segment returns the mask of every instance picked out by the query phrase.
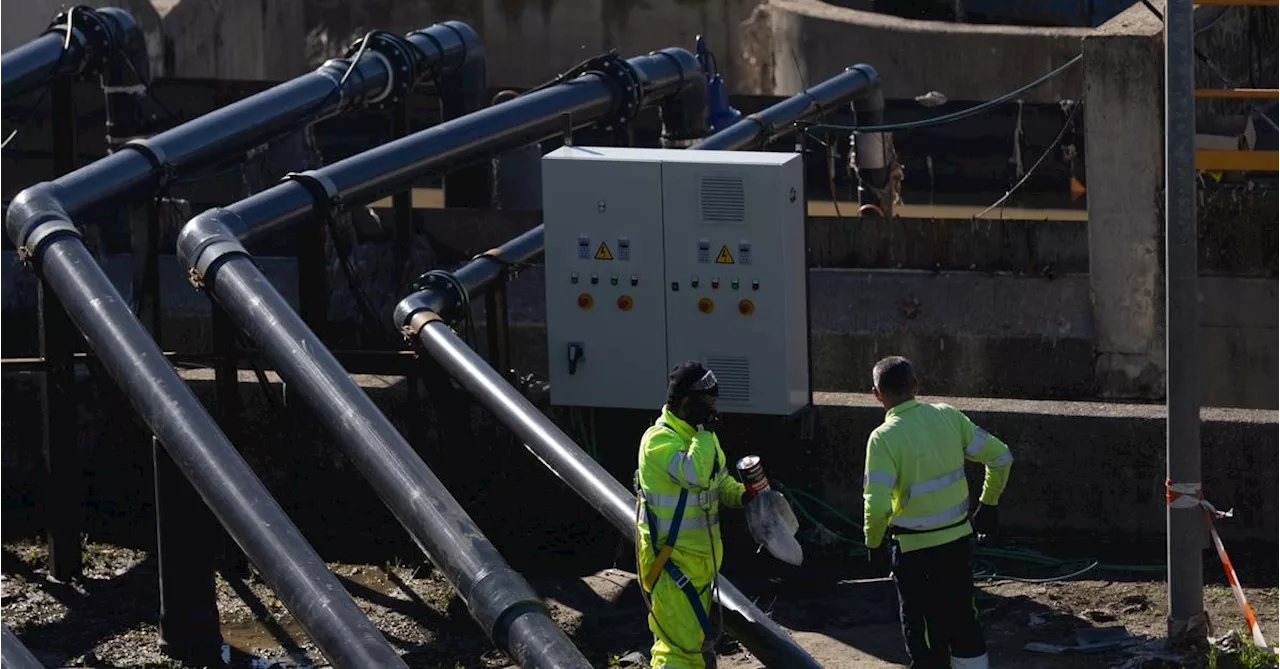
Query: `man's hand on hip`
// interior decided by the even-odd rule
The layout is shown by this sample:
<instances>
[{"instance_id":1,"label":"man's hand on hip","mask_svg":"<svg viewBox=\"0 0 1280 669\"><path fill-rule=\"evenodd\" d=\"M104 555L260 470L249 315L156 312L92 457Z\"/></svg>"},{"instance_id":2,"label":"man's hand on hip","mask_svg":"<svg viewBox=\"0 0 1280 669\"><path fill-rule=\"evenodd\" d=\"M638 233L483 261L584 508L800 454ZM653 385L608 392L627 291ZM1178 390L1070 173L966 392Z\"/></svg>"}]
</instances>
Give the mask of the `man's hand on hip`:
<instances>
[{"instance_id":1,"label":"man's hand on hip","mask_svg":"<svg viewBox=\"0 0 1280 669\"><path fill-rule=\"evenodd\" d=\"M971 516L971 523L975 532L979 535L993 536L998 533L999 523L999 518L998 507L979 503L978 507Z\"/></svg>"}]
</instances>

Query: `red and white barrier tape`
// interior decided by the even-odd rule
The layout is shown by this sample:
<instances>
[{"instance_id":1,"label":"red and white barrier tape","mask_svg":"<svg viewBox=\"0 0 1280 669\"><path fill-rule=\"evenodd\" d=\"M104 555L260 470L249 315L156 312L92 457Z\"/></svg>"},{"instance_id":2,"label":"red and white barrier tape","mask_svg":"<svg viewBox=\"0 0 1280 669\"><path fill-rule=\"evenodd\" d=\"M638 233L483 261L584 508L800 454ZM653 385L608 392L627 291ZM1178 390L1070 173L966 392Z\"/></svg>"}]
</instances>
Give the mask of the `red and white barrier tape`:
<instances>
[{"instance_id":1,"label":"red and white barrier tape","mask_svg":"<svg viewBox=\"0 0 1280 669\"><path fill-rule=\"evenodd\" d=\"M1270 648L1262 632L1252 609L1248 603L1226 550L1213 522L1214 518L1230 518L1233 514L1232 510L1222 512L1216 509L1211 503L1204 499L1200 483L1176 483L1166 480L1167 505L1172 508L1186 508L1199 507L1203 508L1210 533L1235 599L1241 608L1252 635L1254 644L1263 648Z\"/></svg>"}]
</instances>

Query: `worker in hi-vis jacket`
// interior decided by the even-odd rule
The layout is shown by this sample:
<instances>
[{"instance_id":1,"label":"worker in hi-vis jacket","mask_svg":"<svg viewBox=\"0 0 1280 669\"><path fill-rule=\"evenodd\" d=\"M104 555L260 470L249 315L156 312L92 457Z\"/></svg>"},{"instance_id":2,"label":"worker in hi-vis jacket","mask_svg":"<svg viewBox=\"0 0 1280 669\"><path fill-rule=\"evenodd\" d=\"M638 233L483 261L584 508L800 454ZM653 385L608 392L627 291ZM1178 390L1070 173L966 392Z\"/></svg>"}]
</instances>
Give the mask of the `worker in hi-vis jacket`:
<instances>
[{"instance_id":1,"label":"worker in hi-vis jacket","mask_svg":"<svg viewBox=\"0 0 1280 669\"><path fill-rule=\"evenodd\" d=\"M946 404L922 403L915 399L919 384L909 360L894 355L878 362L873 369L873 394L887 411L883 424L874 430L867 441L864 480L864 541L873 558L888 557L898 594L902 629L912 669L989 667L985 641L977 617L972 575L974 533L993 534L998 526L997 503L1007 483L1013 458L1007 445L974 424L964 413ZM971 518L968 512L969 490L964 470L965 460L985 464L985 477L978 505Z\"/></svg>"},{"instance_id":2,"label":"worker in hi-vis jacket","mask_svg":"<svg viewBox=\"0 0 1280 669\"><path fill-rule=\"evenodd\" d=\"M723 629L719 609L712 611L712 588L723 557L718 510L721 505L738 507L748 501L745 487L730 475L728 463L715 433L721 421L717 409L718 390L715 375L697 361L678 364L670 373L667 400L658 419L646 430L640 442L636 477L638 574L649 613L648 624L655 636L650 666L692 669L715 666L714 645Z\"/></svg>"}]
</instances>

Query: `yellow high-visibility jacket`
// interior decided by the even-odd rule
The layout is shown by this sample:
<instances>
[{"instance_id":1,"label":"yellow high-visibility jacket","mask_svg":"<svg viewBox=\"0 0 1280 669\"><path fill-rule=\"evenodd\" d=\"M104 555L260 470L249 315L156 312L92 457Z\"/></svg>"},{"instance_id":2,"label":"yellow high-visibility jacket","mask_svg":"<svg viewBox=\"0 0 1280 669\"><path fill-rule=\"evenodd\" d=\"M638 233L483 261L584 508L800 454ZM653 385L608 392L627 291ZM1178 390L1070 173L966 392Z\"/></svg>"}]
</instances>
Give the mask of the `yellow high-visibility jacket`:
<instances>
[{"instance_id":1,"label":"yellow high-visibility jacket","mask_svg":"<svg viewBox=\"0 0 1280 669\"><path fill-rule=\"evenodd\" d=\"M664 406L661 415L642 437L638 457L638 479L644 504L657 520L657 533L659 549L666 541L681 489L690 491L671 558L691 581L701 586L710 582L722 563L723 555L718 514L720 505L741 506L745 487L729 474L729 465L716 435L695 429ZM647 513L640 513L638 543L641 575L645 574L655 559Z\"/></svg>"},{"instance_id":2,"label":"yellow high-visibility jacket","mask_svg":"<svg viewBox=\"0 0 1280 669\"><path fill-rule=\"evenodd\" d=\"M965 460L985 464L985 478L979 502L995 507L1007 483L1014 459L1007 445L977 426L963 413L950 405L921 403L913 398L888 410L883 424L873 431L867 442L864 478L864 532L866 545L871 548L879 547L890 525L908 530L895 535L903 553L944 544L972 533L972 527L967 521L969 492L964 470Z\"/></svg>"}]
</instances>

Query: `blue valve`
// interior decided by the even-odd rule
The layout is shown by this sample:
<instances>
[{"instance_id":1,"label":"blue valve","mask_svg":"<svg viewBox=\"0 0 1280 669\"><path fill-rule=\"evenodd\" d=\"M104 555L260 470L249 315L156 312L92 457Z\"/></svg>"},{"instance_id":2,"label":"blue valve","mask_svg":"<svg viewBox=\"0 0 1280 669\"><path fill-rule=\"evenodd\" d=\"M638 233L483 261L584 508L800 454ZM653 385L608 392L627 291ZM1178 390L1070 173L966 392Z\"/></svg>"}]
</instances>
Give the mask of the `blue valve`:
<instances>
[{"instance_id":1,"label":"blue valve","mask_svg":"<svg viewBox=\"0 0 1280 669\"><path fill-rule=\"evenodd\" d=\"M696 56L706 75L707 81L708 111L708 122L713 132L717 132L731 125L741 119L741 112L730 106L728 96L722 79L717 70L715 57L706 46L706 40L702 35L698 35L695 40L695 46Z\"/></svg>"}]
</instances>

